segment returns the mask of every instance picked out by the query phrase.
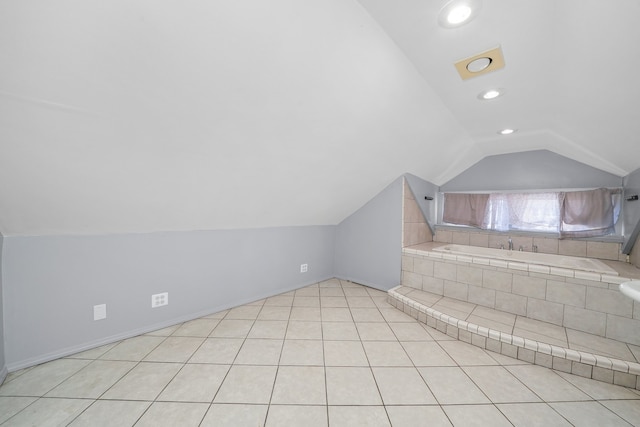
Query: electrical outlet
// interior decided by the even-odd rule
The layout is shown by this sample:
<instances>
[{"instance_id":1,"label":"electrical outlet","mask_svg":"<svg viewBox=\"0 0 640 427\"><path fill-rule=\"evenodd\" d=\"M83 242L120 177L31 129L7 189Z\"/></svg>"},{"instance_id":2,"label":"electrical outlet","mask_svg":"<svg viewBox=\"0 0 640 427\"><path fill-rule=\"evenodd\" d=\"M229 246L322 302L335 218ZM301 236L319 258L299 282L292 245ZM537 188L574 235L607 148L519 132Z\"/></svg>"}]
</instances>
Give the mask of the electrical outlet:
<instances>
[{"instance_id":1,"label":"electrical outlet","mask_svg":"<svg viewBox=\"0 0 640 427\"><path fill-rule=\"evenodd\" d=\"M302 273L306 273L308 270L308 264L301 264L300 268L300 272Z\"/></svg>"},{"instance_id":2,"label":"electrical outlet","mask_svg":"<svg viewBox=\"0 0 640 427\"><path fill-rule=\"evenodd\" d=\"M94 305L93 308L94 316L94 320L101 320L106 318L107 317L106 312L106 304L103 304L99 305Z\"/></svg>"},{"instance_id":3,"label":"electrical outlet","mask_svg":"<svg viewBox=\"0 0 640 427\"><path fill-rule=\"evenodd\" d=\"M168 292L157 294L152 295L152 298L151 307L154 308L162 306L168 305Z\"/></svg>"}]
</instances>

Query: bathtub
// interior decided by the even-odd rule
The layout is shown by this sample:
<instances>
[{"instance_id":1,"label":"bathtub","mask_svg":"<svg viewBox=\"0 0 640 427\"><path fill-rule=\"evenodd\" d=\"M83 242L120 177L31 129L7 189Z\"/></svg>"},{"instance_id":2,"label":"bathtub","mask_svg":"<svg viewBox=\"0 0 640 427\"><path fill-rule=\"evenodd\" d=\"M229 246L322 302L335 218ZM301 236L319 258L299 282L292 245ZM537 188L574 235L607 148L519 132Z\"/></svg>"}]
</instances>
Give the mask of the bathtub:
<instances>
[{"instance_id":1,"label":"bathtub","mask_svg":"<svg viewBox=\"0 0 640 427\"><path fill-rule=\"evenodd\" d=\"M613 269L600 260L596 259L550 254L519 251L511 250L469 246L456 244L449 244L434 248L433 247L432 251L449 253L455 255L461 255L523 263L548 266L604 274L614 276L618 276L617 271Z\"/></svg>"}]
</instances>

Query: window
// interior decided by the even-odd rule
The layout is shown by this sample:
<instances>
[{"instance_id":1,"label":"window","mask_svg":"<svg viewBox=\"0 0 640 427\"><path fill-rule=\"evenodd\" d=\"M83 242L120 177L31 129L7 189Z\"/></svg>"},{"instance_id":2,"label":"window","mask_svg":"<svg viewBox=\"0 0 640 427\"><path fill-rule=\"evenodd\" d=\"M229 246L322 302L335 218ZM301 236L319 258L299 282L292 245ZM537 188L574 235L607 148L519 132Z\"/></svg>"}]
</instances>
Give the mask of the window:
<instances>
[{"instance_id":1,"label":"window","mask_svg":"<svg viewBox=\"0 0 640 427\"><path fill-rule=\"evenodd\" d=\"M488 193L483 194L451 193L444 193L443 223L471 226L489 230L506 231L510 230L558 233L563 237L588 237L612 234L620 212L621 194L620 189L597 189L584 191L524 193Z\"/></svg>"}]
</instances>

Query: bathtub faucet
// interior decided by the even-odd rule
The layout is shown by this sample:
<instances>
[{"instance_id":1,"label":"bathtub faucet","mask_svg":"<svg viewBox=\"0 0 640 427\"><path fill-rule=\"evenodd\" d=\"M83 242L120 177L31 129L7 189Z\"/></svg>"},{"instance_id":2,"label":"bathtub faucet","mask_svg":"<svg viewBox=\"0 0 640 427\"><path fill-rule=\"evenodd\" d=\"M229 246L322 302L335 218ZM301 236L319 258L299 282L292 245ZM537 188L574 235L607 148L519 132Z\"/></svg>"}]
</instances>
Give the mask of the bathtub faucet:
<instances>
[{"instance_id":1,"label":"bathtub faucet","mask_svg":"<svg viewBox=\"0 0 640 427\"><path fill-rule=\"evenodd\" d=\"M510 251L513 250L513 242L511 238L509 238L508 241L508 248Z\"/></svg>"},{"instance_id":2,"label":"bathtub faucet","mask_svg":"<svg viewBox=\"0 0 640 427\"><path fill-rule=\"evenodd\" d=\"M533 245L532 247L532 251L536 253L538 252L538 248L537 245Z\"/></svg>"}]
</instances>

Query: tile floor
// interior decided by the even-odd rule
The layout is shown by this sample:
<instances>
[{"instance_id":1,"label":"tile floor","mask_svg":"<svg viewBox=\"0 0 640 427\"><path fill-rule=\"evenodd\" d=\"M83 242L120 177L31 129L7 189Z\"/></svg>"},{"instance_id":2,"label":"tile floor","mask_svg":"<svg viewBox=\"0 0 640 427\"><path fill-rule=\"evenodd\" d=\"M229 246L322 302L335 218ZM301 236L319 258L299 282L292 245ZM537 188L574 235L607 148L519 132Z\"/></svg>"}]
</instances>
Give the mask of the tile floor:
<instances>
[{"instance_id":1,"label":"tile floor","mask_svg":"<svg viewBox=\"0 0 640 427\"><path fill-rule=\"evenodd\" d=\"M10 374L0 390L0 425L5 426L253 426L512 426L640 426L640 392L535 366L456 341L420 323L389 305L383 292L335 279L308 287Z\"/></svg>"}]
</instances>

